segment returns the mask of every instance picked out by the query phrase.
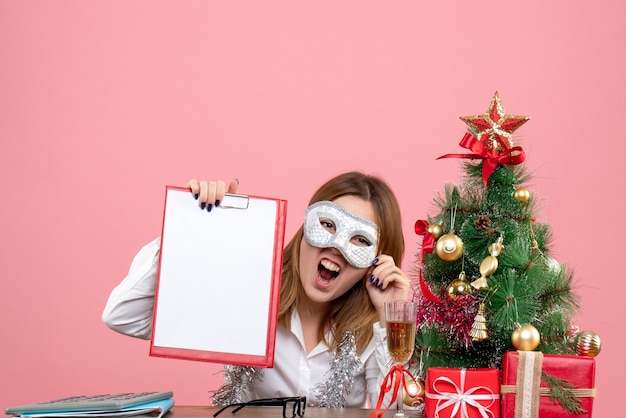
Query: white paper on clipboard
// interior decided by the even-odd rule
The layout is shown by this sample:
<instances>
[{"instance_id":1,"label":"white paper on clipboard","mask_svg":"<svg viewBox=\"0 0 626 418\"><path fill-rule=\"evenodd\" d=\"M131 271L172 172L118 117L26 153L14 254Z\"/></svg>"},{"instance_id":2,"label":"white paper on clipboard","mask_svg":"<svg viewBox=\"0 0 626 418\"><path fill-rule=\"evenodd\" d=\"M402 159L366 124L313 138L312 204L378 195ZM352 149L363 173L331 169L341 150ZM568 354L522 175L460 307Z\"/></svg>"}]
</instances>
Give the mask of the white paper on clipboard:
<instances>
[{"instance_id":1,"label":"white paper on clipboard","mask_svg":"<svg viewBox=\"0 0 626 418\"><path fill-rule=\"evenodd\" d=\"M266 367L272 367L277 318L287 202L283 200L239 195L226 195L221 204L210 212L200 209L189 190L168 186L166 192L159 268L150 354L156 356Z\"/></svg>"}]
</instances>

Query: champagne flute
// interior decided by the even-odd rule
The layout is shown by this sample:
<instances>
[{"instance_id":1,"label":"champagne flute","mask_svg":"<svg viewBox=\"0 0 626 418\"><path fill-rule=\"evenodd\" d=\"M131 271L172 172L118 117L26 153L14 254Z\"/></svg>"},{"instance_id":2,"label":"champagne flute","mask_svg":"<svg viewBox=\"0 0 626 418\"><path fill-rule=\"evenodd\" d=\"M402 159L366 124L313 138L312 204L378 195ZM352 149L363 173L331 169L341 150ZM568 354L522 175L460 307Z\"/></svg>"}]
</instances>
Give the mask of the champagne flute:
<instances>
[{"instance_id":1,"label":"champagne flute","mask_svg":"<svg viewBox=\"0 0 626 418\"><path fill-rule=\"evenodd\" d=\"M389 353L392 360L399 366L403 366L409 361L413 354L415 342L416 324L417 304L413 302L397 301L385 302L385 311L387 342ZM403 412L403 390L404 382L401 381L398 391L397 398L396 418L407 417Z\"/></svg>"}]
</instances>

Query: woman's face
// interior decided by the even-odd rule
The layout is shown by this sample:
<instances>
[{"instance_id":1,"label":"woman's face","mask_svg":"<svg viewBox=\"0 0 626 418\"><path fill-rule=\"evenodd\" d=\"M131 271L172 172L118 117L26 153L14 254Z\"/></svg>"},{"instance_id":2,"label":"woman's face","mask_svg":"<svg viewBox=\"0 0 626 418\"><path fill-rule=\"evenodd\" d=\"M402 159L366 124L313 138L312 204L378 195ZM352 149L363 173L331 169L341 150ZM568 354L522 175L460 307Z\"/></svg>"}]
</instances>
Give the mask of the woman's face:
<instances>
[{"instance_id":1,"label":"woman's face","mask_svg":"<svg viewBox=\"0 0 626 418\"><path fill-rule=\"evenodd\" d=\"M310 245L303 236L300 247L300 279L306 295L311 302L318 303L327 303L341 296L357 282L362 279L369 267L357 268L351 265L336 248L318 248ZM341 196L333 202L354 215L372 222L376 222L373 204L359 197L353 196ZM368 244L362 237L356 236L351 238L351 243L360 246ZM334 233L334 224L320 219L323 226L330 232Z\"/></svg>"}]
</instances>

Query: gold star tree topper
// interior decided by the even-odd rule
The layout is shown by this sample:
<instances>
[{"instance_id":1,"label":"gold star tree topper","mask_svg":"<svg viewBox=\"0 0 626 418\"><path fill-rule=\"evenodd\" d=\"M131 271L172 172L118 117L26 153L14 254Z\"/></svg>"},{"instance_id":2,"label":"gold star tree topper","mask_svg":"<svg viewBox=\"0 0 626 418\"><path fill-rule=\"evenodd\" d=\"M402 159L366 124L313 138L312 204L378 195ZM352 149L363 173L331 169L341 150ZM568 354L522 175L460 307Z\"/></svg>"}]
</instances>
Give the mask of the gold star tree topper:
<instances>
[{"instance_id":1,"label":"gold star tree topper","mask_svg":"<svg viewBox=\"0 0 626 418\"><path fill-rule=\"evenodd\" d=\"M496 91L489 106L486 113L480 115L470 116L464 116L460 118L469 126L469 131L490 151L495 154L505 151L513 147L512 133L531 118L528 116L514 116L506 114L503 108L497 91Z\"/></svg>"}]
</instances>

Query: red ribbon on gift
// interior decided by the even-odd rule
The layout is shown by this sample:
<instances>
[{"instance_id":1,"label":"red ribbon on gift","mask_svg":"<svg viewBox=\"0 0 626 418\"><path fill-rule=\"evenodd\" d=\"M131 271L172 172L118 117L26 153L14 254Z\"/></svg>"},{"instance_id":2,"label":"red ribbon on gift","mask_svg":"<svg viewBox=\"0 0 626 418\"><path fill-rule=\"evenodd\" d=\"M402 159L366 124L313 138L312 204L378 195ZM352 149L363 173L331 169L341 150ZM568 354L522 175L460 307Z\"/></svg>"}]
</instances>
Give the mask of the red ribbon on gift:
<instances>
[{"instance_id":1,"label":"red ribbon on gift","mask_svg":"<svg viewBox=\"0 0 626 418\"><path fill-rule=\"evenodd\" d=\"M385 377L381 386L381 390L377 404L375 409L372 413L369 418L381 418L391 405L395 405L397 400L398 390L402 382L405 392L409 392L403 375L406 374L414 381L418 381L411 373L401 365L394 365ZM391 399L389 405L385 409L381 411L383 401L386 393L391 390L393 390Z\"/></svg>"},{"instance_id":2,"label":"red ribbon on gift","mask_svg":"<svg viewBox=\"0 0 626 418\"><path fill-rule=\"evenodd\" d=\"M466 133L462 139L459 145L464 148L469 149L474 154L446 154L436 159L449 158L458 158L483 159L482 176L485 186L489 177L495 170L498 164L507 165L515 165L520 164L525 161L525 154L522 147L518 146L506 149L499 154L495 154L487 149L484 143L479 140L470 133Z\"/></svg>"},{"instance_id":3,"label":"red ribbon on gift","mask_svg":"<svg viewBox=\"0 0 626 418\"><path fill-rule=\"evenodd\" d=\"M423 239L420 252L420 258L422 265L419 270L419 282L422 293L426 299L436 303L441 303L441 300L436 297L425 282L422 274L424 255L427 253L432 253L435 247L435 240L432 234L428 230L429 223L424 220L418 220L415 224L415 233L418 235L423 235Z\"/></svg>"},{"instance_id":4,"label":"red ribbon on gift","mask_svg":"<svg viewBox=\"0 0 626 418\"><path fill-rule=\"evenodd\" d=\"M449 416L452 417L471 418L468 407L475 409L482 418L497 418L489 408L501 397L497 394L494 394L490 388L485 386L478 386L465 390L465 383L466 369L462 368L460 372L460 386L457 386L453 380L444 376L438 377L432 384L435 393L426 392L425 396L430 399L437 400L434 418L439 418L439 413L449 407L453 407ZM441 391L437 389L436 384L441 381L450 384L454 388L455 392L451 392ZM482 405L476 401L490 401L492 402L488 405ZM488 393L480 394L474 393L480 390Z\"/></svg>"}]
</instances>

